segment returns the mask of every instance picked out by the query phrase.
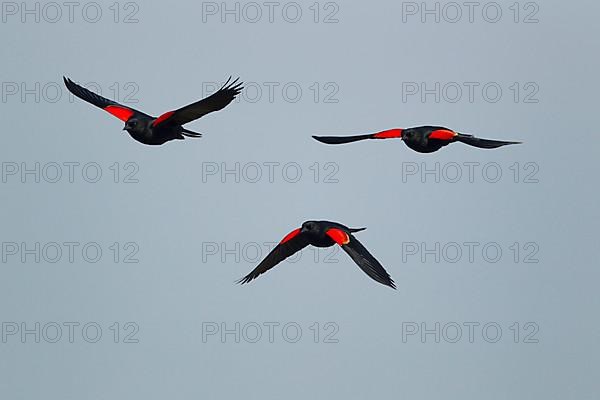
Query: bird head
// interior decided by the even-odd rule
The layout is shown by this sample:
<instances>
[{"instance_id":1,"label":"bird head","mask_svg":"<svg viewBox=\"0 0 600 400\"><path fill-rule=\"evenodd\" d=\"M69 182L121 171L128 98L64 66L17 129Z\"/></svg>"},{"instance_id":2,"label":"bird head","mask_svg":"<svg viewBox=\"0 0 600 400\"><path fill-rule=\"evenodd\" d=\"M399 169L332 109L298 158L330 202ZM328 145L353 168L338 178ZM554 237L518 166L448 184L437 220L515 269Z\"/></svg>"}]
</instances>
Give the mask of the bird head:
<instances>
[{"instance_id":1,"label":"bird head","mask_svg":"<svg viewBox=\"0 0 600 400\"><path fill-rule=\"evenodd\" d=\"M319 224L315 221L307 221L302 224L301 231L301 233L317 233L319 229Z\"/></svg>"},{"instance_id":2,"label":"bird head","mask_svg":"<svg viewBox=\"0 0 600 400\"><path fill-rule=\"evenodd\" d=\"M133 132L143 129L140 123L140 121L136 118L131 118L127 120L123 129L124 131Z\"/></svg>"},{"instance_id":3,"label":"bird head","mask_svg":"<svg viewBox=\"0 0 600 400\"><path fill-rule=\"evenodd\" d=\"M416 139L416 132L412 129L408 128L410 129L404 129L402 132L402 134L401 139L405 141L411 141Z\"/></svg>"}]
</instances>

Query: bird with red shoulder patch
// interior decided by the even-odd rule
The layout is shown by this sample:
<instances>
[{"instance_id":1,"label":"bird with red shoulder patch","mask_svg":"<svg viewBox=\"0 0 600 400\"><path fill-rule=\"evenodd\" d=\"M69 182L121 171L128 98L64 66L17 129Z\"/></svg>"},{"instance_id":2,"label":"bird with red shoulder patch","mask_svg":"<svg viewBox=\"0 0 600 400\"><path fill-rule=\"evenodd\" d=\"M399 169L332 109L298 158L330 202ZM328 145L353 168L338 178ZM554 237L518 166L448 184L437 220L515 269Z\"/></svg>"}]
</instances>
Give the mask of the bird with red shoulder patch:
<instances>
[{"instance_id":1,"label":"bird with red shoulder patch","mask_svg":"<svg viewBox=\"0 0 600 400\"><path fill-rule=\"evenodd\" d=\"M366 228L349 228L339 223L327 221L305 221L300 228L295 229L285 236L281 241L261 262L257 267L237 282L243 284L248 283L274 267L281 262L309 245L323 248L338 245L348 254L359 267L364 272L375 281L395 289L395 283L384 268L355 237L353 233L360 232Z\"/></svg>"},{"instance_id":2,"label":"bird with red shoulder patch","mask_svg":"<svg viewBox=\"0 0 600 400\"><path fill-rule=\"evenodd\" d=\"M502 141L478 138L472 135L462 134L448 128L437 126L423 126L411 128L403 129L398 128L382 131L377 133L351 136L313 136L314 139L325 144L344 144L369 139L388 139L397 138L403 140L408 147L420 153L432 153L451 143L460 142L476 147L487 149L491 149L514 144L519 144L522 142L508 141Z\"/></svg>"},{"instance_id":3,"label":"bird with red shoulder patch","mask_svg":"<svg viewBox=\"0 0 600 400\"><path fill-rule=\"evenodd\" d=\"M185 129L183 125L200 118L209 113L220 110L227 106L243 90L242 83L237 79L231 82L231 78L214 94L196 102L173 111L169 111L156 118L132 108L103 97L79 85L67 78L63 77L65 85L70 92L81 99L106 111L125 123L123 130L128 132L133 139L147 145L161 145L172 140L181 140L185 138L200 138L202 134Z\"/></svg>"}]
</instances>

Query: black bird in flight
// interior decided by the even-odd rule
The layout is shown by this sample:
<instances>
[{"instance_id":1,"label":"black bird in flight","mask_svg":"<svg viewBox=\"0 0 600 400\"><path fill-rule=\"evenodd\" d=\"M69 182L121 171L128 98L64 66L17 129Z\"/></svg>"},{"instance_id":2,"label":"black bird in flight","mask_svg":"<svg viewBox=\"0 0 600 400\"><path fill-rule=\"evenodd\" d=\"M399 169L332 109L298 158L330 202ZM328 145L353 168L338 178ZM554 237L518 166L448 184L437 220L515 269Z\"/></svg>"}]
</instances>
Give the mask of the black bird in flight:
<instances>
[{"instance_id":1,"label":"black bird in flight","mask_svg":"<svg viewBox=\"0 0 600 400\"><path fill-rule=\"evenodd\" d=\"M244 284L251 281L310 244L316 247L328 247L338 244L369 277L382 284L396 289L394 282L384 268L352 234L361 231L367 228L352 229L338 223L326 221L307 221L302 224L301 228L296 229L287 235L283 239L266 257L257 267L246 276L236 283Z\"/></svg>"},{"instance_id":2,"label":"black bird in flight","mask_svg":"<svg viewBox=\"0 0 600 400\"><path fill-rule=\"evenodd\" d=\"M106 111L125 122L124 130L128 132L132 138L146 145L161 145L172 140L181 140L186 137L195 138L202 137L200 133L193 132L183 128L183 125L202 117L209 113L220 110L227 106L243 89L242 82L237 83L239 78L230 83L231 78L215 93L201 100L173 111L169 111L156 118L103 97L75 83L67 78L63 77L65 85L72 94Z\"/></svg>"},{"instance_id":3,"label":"black bird in flight","mask_svg":"<svg viewBox=\"0 0 600 400\"><path fill-rule=\"evenodd\" d=\"M463 134L444 127L432 126L417 127L404 129L393 129L371 134L341 137L331 136L313 136L317 141L328 144L343 144L368 139L382 139L399 138L404 141L409 148L421 153L432 153L451 143L460 142L476 147L487 149L491 149L514 144L520 144L521 142L491 140L478 138L472 135Z\"/></svg>"}]
</instances>

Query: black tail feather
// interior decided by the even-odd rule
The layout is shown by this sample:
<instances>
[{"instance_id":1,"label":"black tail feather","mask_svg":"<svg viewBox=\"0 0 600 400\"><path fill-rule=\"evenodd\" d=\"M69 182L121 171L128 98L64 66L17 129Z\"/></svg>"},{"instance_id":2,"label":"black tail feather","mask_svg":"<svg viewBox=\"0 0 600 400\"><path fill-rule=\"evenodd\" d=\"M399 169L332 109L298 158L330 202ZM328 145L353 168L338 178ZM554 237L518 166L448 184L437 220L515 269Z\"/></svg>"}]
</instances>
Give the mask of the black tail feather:
<instances>
[{"instance_id":1,"label":"black tail feather","mask_svg":"<svg viewBox=\"0 0 600 400\"><path fill-rule=\"evenodd\" d=\"M202 134L188 130L184 128L182 128L182 130L181 134L187 137L193 138L197 138L202 137Z\"/></svg>"}]
</instances>

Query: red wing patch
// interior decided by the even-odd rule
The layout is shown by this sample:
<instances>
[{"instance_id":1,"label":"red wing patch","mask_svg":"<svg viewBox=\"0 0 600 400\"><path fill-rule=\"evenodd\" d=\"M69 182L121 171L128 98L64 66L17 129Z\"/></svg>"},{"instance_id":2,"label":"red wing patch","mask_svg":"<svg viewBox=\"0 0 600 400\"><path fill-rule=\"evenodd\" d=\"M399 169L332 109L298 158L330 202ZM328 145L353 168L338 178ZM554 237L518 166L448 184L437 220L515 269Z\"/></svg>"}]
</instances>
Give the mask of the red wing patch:
<instances>
[{"instance_id":1,"label":"red wing patch","mask_svg":"<svg viewBox=\"0 0 600 400\"><path fill-rule=\"evenodd\" d=\"M429 136L429 139L448 140L452 140L458 134L450 130L435 130L437 131L433 131Z\"/></svg>"},{"instance_id":2,"label":"red wing patch","mask_svg":"<svg viewBox=\"0 0 600 400\"><path fill-rule=\"evenodd\" d=\"M168 119L174 114L174 111L170 111L161 115L154 121L152 125L155 126L156 126Z\"/></svg>"},{"instance_id":3,"label":"red wing patch","mask_svg":"<svg viewBox=\"0 0 600 400\"><path fill-rule=\"evenodd\" d=\"M286 235L280 243L281 244L283 244L291 240L297 236L299 234L300 234L301 229L299 228L295 230Z\"/></svg>"},{"instance_id":4,"label":"red wing patch","mask_svg":"<svg viewBox=\"0 0 600 400\"><path fill-rule=\"evenodd\" d=\"M392 130L388 130L377 133L373 135L374 138L379 139L400 138L401 138L403 129L390 129Z\"/></svg>"},{"instance_id":5,"label":"red wing patch","mask_svg":"<svg viewBox=\"0 0 600 400\"><path fill-rule=\"evenodd\" d=\"M125 107L117 106L110 105L104 108L104 110L108 112L114 116L125 122L131 118L131 117L134 113L135 112Z\"/></svg>"},{"instance_id":6,"label":"red wing patch","mask_svg":"<svg viewBox=\"0 0 600 400\"><path fill-rule=\"evenodd\" d=\"M348 234L342 230L336 228L332 228L328 230L327 229L326 233L330 238L334 240L339 246L347 244L350 242L350 238Z\"/></svg>"}]
</instances>

